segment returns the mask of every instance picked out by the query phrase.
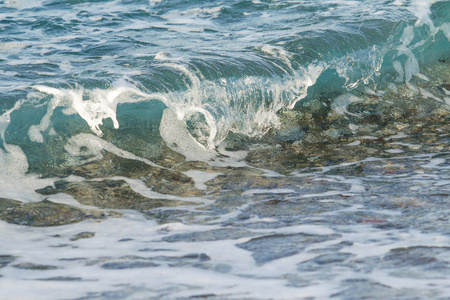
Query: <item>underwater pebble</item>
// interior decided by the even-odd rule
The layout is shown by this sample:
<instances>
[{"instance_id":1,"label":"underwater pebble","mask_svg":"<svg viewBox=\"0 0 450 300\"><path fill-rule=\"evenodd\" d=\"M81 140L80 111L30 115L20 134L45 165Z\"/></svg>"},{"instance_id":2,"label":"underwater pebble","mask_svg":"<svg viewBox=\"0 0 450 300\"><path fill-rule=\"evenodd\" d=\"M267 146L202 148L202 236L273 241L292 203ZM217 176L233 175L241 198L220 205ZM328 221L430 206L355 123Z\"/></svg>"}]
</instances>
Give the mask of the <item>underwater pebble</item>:
<instances>
[{"instance_id":1,"label":"underwater pebble","mask_svg":"<svg viewBox=\"0 0 450 300\"><path fill-rule=\"evenodd\" d=\"M17 257L9 255L0 255L0 268L2 268L6 266L10 263L14 261Z\"/></svg>"},{"instance_id":2,"label":"underwater pebble","mask_svg":"<svg viewBox=\"0 0 450 300\"><path fill-rule=\"evenodd\" d=\"M22 263L18 264L12 265L14 268L20 269L33 270L37 270L41 271L46 270L52 270L57 269L57 267L49 265L43 265L31 263Z\"/></svg>"},{"instance_id":3,"label":"underwater pebble","mask_svg":"<svg viewBox=\"0 0 450 300\"><path fill-rule=\"evenodd\" d=\"M93 232L81 232L77 234L76 234L72 237L70 239L71 241L75 241L80 239L84 239L91 238L95 236L95 233Z\"/></svg>"},{"instance_id":4,"label":"underwater pebble","mask_svg":"<svg viewBox=\"0 0 450 300\"><path fill-rule=\"evenodd\" d=\"M14 224L32 226L40 226L44 227L49 226L56 226L75 223L91 219L105 219L108 215L103 212L83 210L68 205L51 202L47 200L41 202L27 203L20 206L14 205L16 206L0 212L0 219Z\"/></svg>"},{"instance_id":5,"label":"underwater pebble","mask_svg":"<svg viewBox=\"0 0 450 300\"><path fill-rule=\"evenodd\" d=\"M160 265L151 262L139 261L136 261L132 262L114 262L106 263L100 266L104 269L114 270L129 269L141 268L156 267Z\"/></svg>"}]
</instances>

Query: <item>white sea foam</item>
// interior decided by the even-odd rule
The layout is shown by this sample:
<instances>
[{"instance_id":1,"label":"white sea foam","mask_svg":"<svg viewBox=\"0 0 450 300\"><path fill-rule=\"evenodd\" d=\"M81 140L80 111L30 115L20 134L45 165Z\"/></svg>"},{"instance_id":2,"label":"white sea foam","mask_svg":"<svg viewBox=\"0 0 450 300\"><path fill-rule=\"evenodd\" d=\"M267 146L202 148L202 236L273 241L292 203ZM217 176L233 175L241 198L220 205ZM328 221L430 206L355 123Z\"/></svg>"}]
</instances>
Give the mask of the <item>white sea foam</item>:
<instances>
[{"instance_id":1,"label":"white sea foam","mask_svg":"<svg viewBox=\"0 0 450 300\"><path fill-rule=\"evenodd\" d=\"M99 126L103 124L103 120L109 118L113 121L114 127L118 129L119 125L116 116L117 105L119 102L119 97L126 93L131 94L136 93L136 90L124 87L105 91L107 92L96 89L91 92L91 99L87 100L83 100L83 90L67 89L60 89L38 85L33 87L43 93L50 94L54 96L53 108L61 105L66 106L76 111L88 124L93 132L99 135L103 134Z\"/></svg>"},{"instance_id":2,"label":"white sea foam","mask_svg":"<svg viewBox=\"0 0 450 300\"><path fill-rule=\"evenodd\" d=\"M290 70L293 70L291 63L292 57L293 59L293 54L287 51L281 47L277 46L266 45L262 45L262 46L256 48L259 49L263 52L268 54L281 60L288 66Z\"/></svg>"},{"instance_id":3,"label":"white sea foam","mask_svg":"<svg viewBox=\"0 0 450 300\"><path fill-rule=\"evenodd\" d=\"M162 63L163 67L175 69L188 79L186 83L187 91L183 92L161 93L146 93L134 87L129 83L118 82L117 86L104 90L99 89L87 90L80 88L69 89L63 88L56 88L40 85L33 86L36 90L54 96L49 102L47 112L38 125L32 125L29 129L30 141L41 143L45 141L43 133L53 129L50 125L50 120L56 107L63 107L66 114L77 114L84 119L94 133L100 137L102 133L101 126L105 119L111 119L115 128L119 128L120 124L117 118L117 104L122 103L131 103L155 99L162 102L169 108L164 111L160 126L160 135L172 149L182 154L189 160L199 160L210 161L217 156L216 148L227 136L230 131L254 137L262 136L271 128L280 126L280 122L277 112L283 108L293 108L297 102L307 96L307 88L315 84L316 80L325 69L325 65L319 63L313 64L295 71L295 76L270 82L263 78L257 77L245 77L224 86L213 81L208 81L198 72L187 67L179 62L171 60L170 63ZM205 121L206 135L203 131L195 139L190 132L186 123L190 118L200 116ZM258 99L258 92L266 93L266 89L271 91L267 99ZM216 95L214 101L210 99L212 95Z\"/></svg>"},{"instance_id":4,"label":"white sea foam","mask_svg":"<svg viewBox=\"0 0 450 300\"><path fill-rule=\"evenodd\" d=\"M191 232L199 232L221 228L217 226L195 225L191 226L178 223L159 225L136 214L130 212L120 219L111 219L100 223L88 222L53 228L25 228L0 222L0 236L3 242L0 248L2 254L15 255L19 257L14 263L31 263L52 265L59 268L54 270L38 271L16 269L8 266L2 270L3 279L0 283L3 297L18 296L25 298L31 296L35 299L59 299L70 292L73 297L84 297L87 293L122 290L117 285L126 284L141 288L131 294L135 297L157 297L169 292L172 297L189 297L194 295L211 293L228 298L251 297L262 299L282 298L287 299L297 299L299 295L313 297L326 297L341 290L340 286L346 279L361 278L361 274L344 266L331 266L326 270L330 276L323 278L309 272L302 273L302 277L314 279L314 284L308 284L298 287L289 287L286 278L293 278L299 273L297 266L320 256L321 251L345 241L345 246L336 252L351 254L350 262L386 255L393 249L418 246L445 246L450 242L446 236L409 230L400 232L390 231L381 231L368 225L350 226L344 227L351 230L340 232L341 236L330 241L312 244L297 254L278 259L262 265L257 266L250 252L236 247L236 244L247 242L248 238L208 242L185 242L167 243L160 239L175 234ZM180 267L169 266L162 261L158 261L158 257L179 257L199 251L207 255L215 264L232 265L228 272L218 272L211 269L201 269L190 266ZM412 288L427 287L428 281L418 280L408 281L376 269L364 273L363 278L369 278L396 288L408 286ZM100 268L98 264L88 264L97 260L119 262L132 255L141 261L156 260L160 266L135 269L123 269L111 270ZM322 235L331 234L336 231L324 226L310 225L282 227L277 230L277 234L307 234ZM54 281L40 281L39 279L58 276L80 278L86 281L59 281L56 286ZM89 239L68 241L75 234L86 231L95 232L95 236ZM27 288L18 295L14 287L26 280ZM444 293L446 284L443 280L433 281ZM262 235L273 233L273 229L254 231ZM146 247L155 251L145 252L138 251ZM10 244L15 244L14 250L5 246ZM54 247L66 243L68 247ZM117 242L125 238L128 242ZM107 249L102 245L111 245ZM51 288L53 293L46 293Z\"/></svg>"},{"instance_id":5,"label":"white sea foam","mask_svg":"<svg viewBox=\"0 0 450 300\"><path fill-rule=\"evenodd\" d=\"M216 157L216 152L212 150L207 149L191 136L187 128L186 123L183 119L180 120L172 109L164 110L162 119L160 125L160 132L161 136L165 141L169 147L175 151L184 155L187 161L198 160L209 161Z\"/></svg>"},{"instance_id":6,"label":"white sea foam","mask_svg":"<svg viewBox=\"0 0 450 300\"><path fill-rule=\"evenodd\" d=\"M439 102L443 102L444 101L440 98L433 95L433 94L422 88L419 88L419 90L423 97L426 98L433 99Z\"/></svg>"},{"instance_id":7,"label":"white sea foam","mask_svg":"<svg viewBox=\"0 0 450 300\"><path fill-rule=\"evenodd\" d=\"M28 134L29 136L31 141L39 143L43 143L44 142L44 138L41 132L41 131L38 126L34 125L33 125L29 127Z\"/></svg>"},{"instance_id":8,"label":"white sea foam","mask_svg":"<svg viewBox=\"0 0 450 300\"><path fill-rule=\"evenodd\" d=\"M352 103L361 102L364 100L350 93L346 94L342 95L333 100L331 107L334 112L340 115L347 114L355 116L359 116L356 114L352 113L347 110L347 107Z\"/></svg>"},{"instance_id":9,"label":"white sea foam","mask_svg":"<svg viewBox=\"0 0 450 300\"><path fill-rule=\"evenodd\" d=\"M161 51L157 53L154 57L155 60L167 60L171 58L171 55L170 54L166 52Z\"/></svg>"},{"instance_id":10,"label":"white sea foam","mask_svg":"<svg viewBox=\"0 0 450 300\"><path fill-rule=\"evenodd\" d=\"M435 159L431 159L431 161L429 163L422 165L422 168L435 168L437 166L446 162L446 159L444 158L437 158Z\"/></svg>"},{"instance_id":11,"label":"white sea foam","mask_svg":"<svg viewBox=\"0 0 450 300\"><path fill-rule=\"evenodd\" d=\"M395 154L400 153L404 153L404 151L400 149L389 149L384 151L390 153Z\"/></svg>"},{"instance_id":12,"label":"white sea foam","mask_svg":"<svg viewBox=\"0 0 450 300\"><path fill-rule=\"evenodd\" d=\"M74 157L83 156L90 156L92 157L79 163L85 163L101 159L103 156L102 151L107 151L121 157L140 161L150 166L165 169L167 168L158 165L148 160L149 159L142 158L120 148L104 140L99 137L89 134L81 133L70 138L64 148L68 153Z\"/></svg>"},{"instance_id":13,"label":"white sea foam","mask_svg":"<svg viewBox=\"0 0 450 300\"><path fill-rule=\"evenodd\" d=\"M59 106L66 107L65 113L70 114L77 112L88 124L93 132L99 135L103 135L100 127L104 119L110 118L113 122L115 128L119 128L119 123L116 116L118 103L126 103L140 101L150 99L158 99L169 105L171 104L167 98L157 94L148 94L130 87L121 87L108 90L101 90L97 89L88 92L89 100L83 100L84 90L79 90L59 89L43 86L34 86L37 90L54 96L47 113L43 118L39 126L32 126L29 131L30 139L36 142L42 142L43 138L39 131L43 131L47 129L50 123L49 120L52 115L55 108ZM192 106L185 109L181 107L177 107L176 115L167 110L164 114L160 126L161 135L166 141L169 146L177 148L177 151L185 155L188 160L209 160L214 156L211 150L214 146L214 140L216 133L216 126L212 117L208 111L200 107ZM196 112L202 113L205 116L207 123L210 127L210 136L208 139L208 146L209 150L204 147L193 138L188 131L185 120L189 115ZM194 75L191 79L198 86L198 79ZM96 153L96 160L100 157L97 148ZM74 155L80 155L80 153L72 151ZM136 99L131 96L138 96L141 98ZM181 148L173 146L180 144ZM92 142L90 146L95 148ZM199 154L204 152L204 156ZM192 153L191 157L188 153Z\"/></svg>"},{"instance_id":14,"label":"white sea foam","mask_svg":"<svg viewBox=\"0 0 450 300\"><path fill-rule=\"evenodd\" d=\"M5 43L0 43L0 50L4 51L9 50L18 49L22 49L26 47L27 45L25 43L21 42L7 42Z\"/></svg>"},{"instance_id":15,"label":"white sea foam","mask_svg":"<svg viewBox=\"0 0 450 300\"><path fill-rule=\"evenodd\" d=\"M398 77L394 80L397 82L403 82L404 78L404 72L403 68L401 64L398 60L394 60L396 61L393 61L393 66L395 70L398 74Z\"/></svg>"},{"instance_id":16,"label":"white sea foam","mask_svg":"<svg viewBox=\"0 0 450 300\"><path fill-rule=\"evenodd\" d=\"M447 105L450 106L450 97L444 97L444 100Z\"/></svg>"},{"instance_id":17,"label":"white sea foam","mask_svg":"<svg viewBox=\"0 0 450 300\"><path fill-rule=\"evenodd\" d=\"M36 228L13 225L0 221L0 255L14 255L16 260L1 268L0 299L29 299L98 298L193 298L210 294L217 298L234 299L250 298L254 299L345 298L356 289L362 298L365 294L355 287L373 282L373 287L398 295L442 298L450 293L446 273L439 267L422 270L416 259L410 265L401 257L408 268L407 275L398 273L402 266L384 267L390 255L405 247L448 247L450 241L444 229L438 228L448 214L444 205L433 207L448 189L448 153L399 157L400 161L418 165L414 175L394 174L379 176L378 163L396 163L395 158L373 158L308 170L300 170L287 177L263 168L263 178L247 183L252 185L241 198L224 190L219 200L213 193L200 197L179 197L155 192L140 179L113 177L108 179L125 180L135 192L152 199L181 200L194 204L152 210L146 215L131 211L122 211L123 217L48 228ZM247 13L244 30L240 17L221 27L222 21L230 19L233 6L228 4L191 9L187 2L173 10L167 1L150 1L85 1L64 9L64 14L58 19L59 5L46 5L45 9L31 10L14 15L9 10L1 15L5 21L12 20L24 28L25 39L43 39L38 42L11 42L0 46L1 56L7 69L0 71L2 76L20 82L12 85L7 81L0 90L10 92L11 88L25 90L33 82L65 83L94 75L99 80L122 77L126 73L136 85L116 83L108 90L36 86L41 92L53 95L52 99L39 98L35 107L46 102L47 110L41 120L30 120L23 131L33 143L45 143L47 139L68 138L64 151L73 157L68 163L82 163L101 158L105 151L155 167L161 166L120 148L101 137L104 119L110 119L115 128L120 127L117 111L118 103L131 103L156 99L166 106L160 131L168 145L191 160L205 160L212 166L246 167L246 151L228 152L223 142L229 131L257 138L281 123L276 113L283 108L291 108L302 99L323 71L336 65L317 62L306 68L298 67L298 61L308 57L307 45L299 44L321 30L343 30L334 23L317 24L297 13L313 3L302 1L273 2L255 1L245 9L258 8ZM44 179L27 174L29 168L24 148L5 142L16 133L7 130L10 118L22 102L0 116L1 147L0 152L0 196L25 201L44 200L35 190L53 184L55 179ZM354 16L385 18L397 5L400 12L409 9L416 18L416 25L434 33L430 7L435 1L409 1L405 0L370 2L333 0L320 2L320 9L313 9L316 18L337 16L353 24ZM218 50L217 59L251 54L255 46L270 68L264 70L274 75L270 79L256 75L263 71L257 68L239 79L224 71L221 78L207 79L193 66L203 59L201 51ZM437 97L414 86L415 80L428 80L420 71L414 54L423 50L424 40L413 43L420 36L414 26L405 28L394 62L397 80L426 97ZM145 92L136 78L153 71L153 64L174 70L182 86L170 93L171 87L157 87L158 93ZM84 133L68 137L52 122L57 107L67 114L77 114L86 121L93 134ZM282 250L285 241L303 235L332 236L324 242L292 242L281 256L266 262L257 262L259 248L265 254ZM349 114L348 107L357 97L349 93L333 101L332 108L341 115ZM215 174L191 170L184 173L193 178L197 188L204 190ZM40 29L27 31L26 23L36 24L41 13L53 18L47 32ZM106 264L129 262L155 262L155 266L108 269ZM48 195L49 200L85 208L69 195ZM19 269L21 262L57 266L46 271ZM290 18L298 19L292 29L266 30L268 24L281 24ZM127 50L107 48L119 38L131 38L133 51L128 51L126 41L119 41ZM186 124L198 115L205 135L201 136ZM341 66L339 75L347 75L357 57L350 55ZM352 166L360 166L369 174L359 177L345 175ZM20 9L43 1L11 1L3 1ZM443 267L450 262L450 257L445 252L433 256ZM90 239L70 240L74 235L86 231L96 234ZM409 223L415 205L423 205L416 222ZM205 255L203 261L182 257L193 253ZM394 202L410 196L418 198L417 203ZM449 38L449 22L437 27ZM399 142L389 144L416 149L417 145ZM427 204L425 189L437 191ZM21 70L30 66L35 71L30 78ZM407 136L401 133L390 137L388 141L400 140ZM101 26L82 26L83 22L98 22ZM245 232L242 236L226 235L231 231ZM124 15L134 13L140 16L124 20ZM69 176L66 181L81 181L80 177ZM60 37L63 31L70 31L69 25L77 30ZM378 71L378 60L374 58L373 70ZM285 78L274 73L286 72L290 74ZM390 83L389 88L397 92L397 86ZM290 37L301 36L291 44ZM349 129L356 132L358 127L350 125ZM226 19L215 22L223 14ZM450 105L448 95L443 100ZM358 139L378 139L367 136ZM375 90L365 90L376 95Z\"/></svg>"},{"instance_id":18,"label":"white sea foam","mask_svg":"<svg viewBox=\"0 0 450 300\"><path fill-rule=\"evenodd\" d=\"M417 20L415 24L416 27L419 27L423 25L428 25L433 35L437 32L437 31L430 17L431 13L431 5L437 2L437 0L412 0L411 4L408 8L417 18Z\"/></svg>"},{"instance_id":19,"label":"white sea foam","mask_svg":"<svg viewBox=\"0 0 450 300\"><path fill-rule=\"evenodd\" d=\"M361 144L361 141L358 140L347 144L349 146L357 146Z\"/></svg>"},{"instance_id":20,"label":"white sea foam","mask_svg":"<svg viewBox=\"0 0 450 300\"><path fill-rule=\"evenodd\" d=\"M443 24L439 27L440 29L445 35L450 42L450 22L448 22Z\"/></svg>"},{"instance_id":21,"label":"white sea foam","mask_svg":"<svg viewBox=\"0 0 450 300\"><path fill-rule=\"evenodd\" d=\"M13 145L3 144L4 150L0 148L0 180L1 184L0 197L18 200L26 202L39 201L43 199L43 196L36 193L35 190L53 184L54 179L39 179L39 176L34 174L26 174L28 170L29 166L27 158L25 154L19 146Z\"/></svg>"},{"instance_id":22,"label":"white sea foam","mask_svg":"<svg viewBox=\"0 0 450 300\"><path fill-rule=\"evenodd\" d=\"M194 180L195 184L195 187L200 190L205 190L208 188L206 187L205 182L212 180L218 176L222 174L223 173L211 173L194 170L189 170L182 173L190 177Z\"/></svg>"},{"instance_id":23,"label":"white sea foam","mask_svg":"<svg viewBox=\"0 0 450 300\"><path fill-rule=\"evenodd\" d=\"M22 201L35 201L42 200L43 197L34 191L37 189L53 183L53 180L47 179L39 180L37 175L27 174L29 166L28 160L24 152L19 146L7 144L5 140L5 133L10 123L10 114L17 110L23 105L24 101L17 101L15 105L0 116L0 135L3 148L0 148L0 182L2 183L2 187L0 191L0 197L15 199Z\"/></svg>"},{"instance_id":24,"label":"white sea foam","mask_svg":"<svg viewBox=\"0 0 450 300\"><path fill-rule=\"evenodd\" d=\"M413 75L423 80L429 81L428 77L420 73L420 69L418 61L412 51L415 48L424 44L425 40L418 41L415 45L411 45L415 35L413 26L406 26L399 41L403 44L398 47L398 52L397 56L405 55L407 58L403 68L398 60L393 61L393 66L399 75L396 80L396 82L400 82L403 78L406 85L411 91L419 91L414 85L410 83ZM438 1L434 0L413 0L406 8L413 13L417 19L414 27L420 27L424 25L428 26L431 32L431 36L434 36L440 29L446 34L448 39L447 31L448 32L446 23L437 28L435 27L433 22L430 17L431 15L431 6ZM430 98L431 93L424 93L420 88L420 91L425 98ZM402 1L398 1L393 5L403 5Z\"/></svg>"},{"instance_id":25,"label":"white sea foam","mask_svg":"<svg viewBox=\"0 0 450 300\"><path fill-rule=\"evenodd\" d=\"M83 297L91 293L117 292L131 298L192 297L197 295L214 294L222 298L298 299L299 295L318 298L327 298L346 289L347 282L363 282L369 280L389 286L393 289L407 288L422 292L429 289L443 293L450 292L447 280L428 277L435 275L415 276L421 269L410 268L407 278L395 274L402 266L383 266L389 262L388 258L403 248L448 247L450 240L444 233L426 232L407 227L403 229L376 227L372 224L388 224L412 210L371 207L371 197L355 203L355 199L345 200L340 196L352 197L367 192L378 193L372 183L387 178L375 175L357 178L345 175L323 175L317 171L306 174L307 180L327 187L323 191L305 193L299 198L295 189L260 189L246 190L250 199L241 205L233 205L228 212L222 212L217 216L211 215L205 204L220 204L209 197L184 198L154 193L140 180L117 177L110 179L122 179L128 182L132 189L147 197L171 200L177 199L198 202L201 206L184 206L177 208L196 213L189 221L160 224L133 211L122 211L122 218L112 218L101 222L87 221L76 224L47 228L36 228L13 225L0 221L0 254L16 256L16 261L2 268L1 297L8 298L60 299L69 293L74 297ZM266 217L237 218L244 211L258 213L251 208L266 196L282 197L280 203L315 203L314 197L322 197L320 211L300 217L306 224L282 223L280 219L287 216L295 218L289 208L279 213L273 212ZM396 178L398 184L408 181L416 187L422 184L444 188L449 184L444 174L432 174L446 165L446 158L433 158L433 153L402 158L431 171L414 177ZM281 256L258 264L258 249L265 249L265 254L283 248L283 243L271 244L267 240L302 236L331 237L320 242L293 243ZM58 268L43 271L19 269L14 264L29 263L54 266ZM247 236L228 238L220 235L230 229L249 231ZM186 174L194 177L199 184L208 180L203 172L191 172ZM70 240L74 235L81 232L94 232L94 236L88 239ZM436 221L436 215L425 210L419 219L423 223L427 217ZM334 223L333 219L341 214L350 219L348 223ZM208 237L216 230L220 230L213 239L191 240L191 236ZM61 198L59 202L70 204L74 199L53 195L50 200ZM444 263L450 261L446 253L433 256ZM150 263L156 264L134 269L132 263ZM73 281L61 280L41 281L50 278L79 278ZM28 288L18 294L16 287L25 282ZM107 264L125 264L124 268L110 269ZM353 162L328 168L344 168L361 162ZM256 250L241 248L246 242L256 246ZM331 257L323 268L321 259L327 255ZM368 158L365 163L385 161L381 159ZM442 278L446 275L438 270L429 270ZM194 263L182 257L193 254ZM361 224L350 221L361 215ZM204 261L195 261L195 257L201 253ZM325 208L331 204L341 205L330 210ZM332 262L335 256L343 262ZM82 178L70 177L71 182ZM259 243L268 243L264 248ZM312 265L312 270L303 267ZM369 218L363 216L370 212ZM361 276L360 268L365 270Z\"/></svg>"}]
</instances>

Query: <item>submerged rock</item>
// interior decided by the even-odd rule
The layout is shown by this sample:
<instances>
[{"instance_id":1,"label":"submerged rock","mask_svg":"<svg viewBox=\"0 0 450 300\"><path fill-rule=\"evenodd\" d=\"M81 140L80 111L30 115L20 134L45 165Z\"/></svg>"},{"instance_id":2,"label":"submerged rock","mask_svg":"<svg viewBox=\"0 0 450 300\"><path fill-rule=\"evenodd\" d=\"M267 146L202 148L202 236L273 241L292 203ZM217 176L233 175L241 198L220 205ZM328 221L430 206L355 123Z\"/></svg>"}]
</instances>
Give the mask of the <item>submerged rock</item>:
<instances>
[{"instance_id":1,"label":"submerged rock","mask_svg":"<svg viewBox=\"0 0 450 300\"><path fill-rule=\"evenodd\" d=\"M21 263L19 264L13 265L14 268L30 270L36 270L40 271L51 270L57 269L57 267L55 266L47 265L43 265L31 263Z\"/></svg>"},{"instance_id":2,"label":"submerged rock","mask_svg":"<svg viewBox=\"0 0 450 300\"><path fill-rule=\"evenodd\" d=\"M161 240L168 242L181 242L179 241L188 242L193 242L214 241L226 239L238 239L244 237L253 236L254 234L247 230L242 229L224 228L220 228L222 229L217 229L209 231L203 232L191 232L184 234L175 234L164 238Z\"/></svg>"},{"instance_id":3,"label":"submerged rock","mask_svg":"<svg viewBox=\"0 0 450 300\"><path fill-rule=\"evenodd\" d=\"M10 223L21 225L44 227L47 226L55 226L75 223L91 219L105 219L109 214L105 212L79 209L68 205L56 203L46 200L41 202L27 203L20 205L11 200L4 199L0 199L2 209L0 209L0 219ZM8 207L8 203L11 205Z\"/></svg>"},{"instance_id":4,"label":"submerged rock","mask_svg":"<svg viewBox=\"0 0 450 300\"><path fill-rule=\"evenodd\" d=\"M0 212L2 212L8 209L18 206L20 206L22 202L15 200L8 199L2 198L0 198Z\"/></svg>"},{"instance_id":5,"label":"submerged rock","mask_svg":"<svg viewBox=\"0 0 450 300\"><path fill-rule=\"evenodd\" d=\"M47 187L36 192L46 195L61 193L65 193L71 195L79 202L84 205L96 206L100 208L121 209L134 209L140 211L144 211L160 207L169 207L183 205L191 205L193 203L174 200L160 199L151 199L143 196L131 189L128 183L123 180L104 180L100 181L91 181L75 182L61 181L55 182L55 187Z\"/></svg>"},{"instance_id":6,"label":"submerged rock","mask_svg":"<svg viewBox=\"0 0 450 300\"><path fill-rule=\"evenodd\" d=\"M143 268L152 267L156 267L160 265L147 261L121 261L119 262L112 262L106 263L101 266L104 269L114 270L127 269Z\"/></svg>"},{"instance_id":7,"label":"submerged rock","mask_svg":"<svg viewBox=\"0 0 450 300\"><path fill-rule=\"evenodd\" d=\"M10 263L14 261L16 258L15 256L9 255L0 255L0 268L2 268L6 266Z\"/></svg>"},{"instance_id":8,"label":"submerged rock","mask_svg":"<svg viewBox=\"0 0 450 300\"><path fill-rule=\"evenodd\" d=\"M71 238L70 239L71 241L75 241L80 239L84 239L91 238L95 236L95 233L93 232L81 232L77 234L76 234Z\"/></svg>"},{"instance_id":9,"label":"submerged rock","mask_svg":"<svg viewBox=\"0 0 450 300\"><path fill-rule=\"evenodd\" d=\"M45 278L39 279L37 280L44 281L67 281L71 282L86 281L81 278L82 277L77 277L61 276L57 276L55 277Z\"/></svg>"},{"instance_id":10,"label":"submerged rock","mask_svg":"<svg viewBox=\"0 0 450 300\"><path fill-rule=\"evenodd\" d=\"M376 157L385 158L413 154L418 152L425 153L435 153L449 150L448 137L445 133L450 132L450 112L443 110L434 110L435 115L423 116L403 116L397 121L391 121L378 127L370 123L357 124L349 123L346 129L340 129L336 124L327 130L310 129L309 133L301 140L278 148L251 149L246 158L248 164L255 167L269 169L284 174L289 174L294 170L323 167L361 161L369 157ZM353 175L359 174L356 171Z\"/></svg>"},{"instance_id":11,"label":"submerged rock","mask_svg":"<svg viewBox=\"0 0 450 300\"><path fill-rule=\"evenodd\" d=\"M237 244L238 247L252 252L252 255L257 265L262 265L271 261L290 256L300 253L310 243L318 243L338 238L341 236L337 234L329 235L292 234L283 235L281 234L275 234L251 239L247 242L241 244Z\"/></svg>"},{"instance_id":12,"label":"submerged rock","mask_svg":"<svg viewBox=\"0 0 450 300\"><path fill-rule=\"evenodd\" d=\"M160 193L169 194L180 196L192 196L202 194L195 187L195 183L191 178L176 170L154 167L137 160L123 158L109 153L101 159L79 166L74 167L73 169L67 172L71 174L83 177L89 179L121 176L134 179L138 178L143 180L146 185L155 191Z\"/></svg>"}]
</instances>

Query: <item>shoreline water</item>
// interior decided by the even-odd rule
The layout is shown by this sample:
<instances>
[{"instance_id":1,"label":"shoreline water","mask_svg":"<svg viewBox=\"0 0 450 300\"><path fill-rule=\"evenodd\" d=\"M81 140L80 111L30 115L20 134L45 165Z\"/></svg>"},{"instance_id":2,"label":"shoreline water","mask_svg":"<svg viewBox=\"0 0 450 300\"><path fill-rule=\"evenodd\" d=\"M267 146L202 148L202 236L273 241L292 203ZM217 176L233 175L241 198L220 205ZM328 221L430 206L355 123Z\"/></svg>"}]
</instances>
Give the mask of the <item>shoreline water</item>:
<instances>
[{"instance_id":1,"label":"shoreline water","mask_svg":"<svg viewBox=\"0 0 450 300\"><path fill-rule=\"evenodd\" d=\"M107 1L13 1L0 2L0 207L0 299L347 299L446 299L450 293L450 220L450 113L449 1L377 0L356 2L343 0L320 3L313 1Z\"/></svg>"},{"instance_id":2,"label":"shoreline water","mask_svg":"<svg viewBox=\"0 0 450 300\"><path fill-rule=\"evenodd\" d=\"M47 187L36 190L46 201L21 204L11 200L0 199L0 218L12 224L0 222L2 243L0 247L1 287L0 299L32 297L36 299L182 299L192 298L223 299L291 299L328 298L353 299L356 295L371 299L380 297L445 299L449 291L448 280L450 258L447 253L450 245L448 219L450 187L449 166L449 115L435 105L436 100L411 99L410 105L419 112L434 109L434 114L401 114L383 126L363 123L349 135L335 134L323 139L327 131L308 132L321 137L319 143L305 135L300 141L278 140L273 137L250 147L240 167L216 166L197 161L186 162L183 157L167 148L163 157L155 162L166 169L104 151L103 158L82 164L69 166ZM27 285L27 292L17 292L17 286ZM337 129L348 128L349 118ZM294 120L299 114L286 112ZM358 113L355 106L348 111Z\"/></svg>"}]
</instances>

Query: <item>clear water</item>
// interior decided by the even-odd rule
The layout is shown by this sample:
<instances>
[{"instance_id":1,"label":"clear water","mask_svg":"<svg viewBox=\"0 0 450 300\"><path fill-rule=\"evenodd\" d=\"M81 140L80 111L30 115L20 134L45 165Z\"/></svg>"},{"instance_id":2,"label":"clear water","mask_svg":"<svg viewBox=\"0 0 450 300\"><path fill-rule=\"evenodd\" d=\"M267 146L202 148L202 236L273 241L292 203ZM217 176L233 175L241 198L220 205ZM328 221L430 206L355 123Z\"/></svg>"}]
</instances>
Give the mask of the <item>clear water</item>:
<instances>
[{"instance_id":1,"label":"clear water","mask_svg":"<svg viewBox=\"0 0 450 300\"><path fill-rule=\"evenodd\" d=\"M0 0L0 197L27 203L39 203L45 199L83 209L100 210L109 216L102 220L87 220L66 226L32 227L29 221L0 221L0 299L183 299L194 297L217 299L378 299L446 299L450 293L449 169L450 51L450 2L433 0L239 1L172 1Z\"/></svg>"}]
</instances>

